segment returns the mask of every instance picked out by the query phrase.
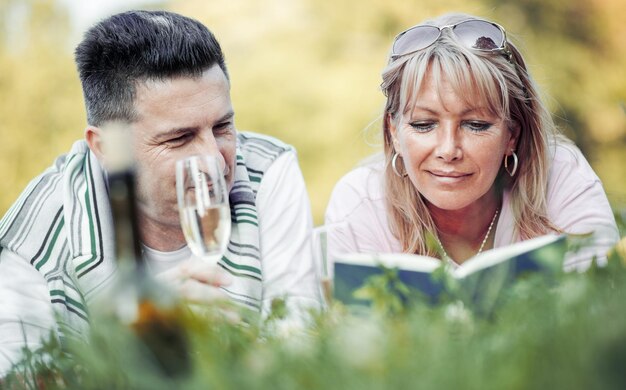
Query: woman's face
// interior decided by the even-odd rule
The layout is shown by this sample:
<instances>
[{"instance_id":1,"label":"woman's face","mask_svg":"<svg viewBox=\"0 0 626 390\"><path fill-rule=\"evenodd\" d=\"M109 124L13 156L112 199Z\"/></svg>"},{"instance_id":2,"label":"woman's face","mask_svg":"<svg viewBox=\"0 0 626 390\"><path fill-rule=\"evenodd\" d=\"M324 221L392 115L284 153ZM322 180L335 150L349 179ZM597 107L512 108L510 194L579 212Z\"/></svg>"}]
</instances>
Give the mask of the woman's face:
<instances>
[{"instance_id":1,"label":"woman's face","mask_svg":"<svg viewBox=\"0 0 626 390\"><path fill-rule=\"evenodd\" d=\"M428 204L444 210L461 210L472 207L482 207L495 200L494 183L505 155L510 155L515 148L517 134L513 134L506 126L503 119L490 114L486 108L469 104L456 94L452 87L444 77L439 87L428 73L417 96L415 107L395 119L389 118L394 148L401 156L409 179Z\"/></svg>"}]
</instances>

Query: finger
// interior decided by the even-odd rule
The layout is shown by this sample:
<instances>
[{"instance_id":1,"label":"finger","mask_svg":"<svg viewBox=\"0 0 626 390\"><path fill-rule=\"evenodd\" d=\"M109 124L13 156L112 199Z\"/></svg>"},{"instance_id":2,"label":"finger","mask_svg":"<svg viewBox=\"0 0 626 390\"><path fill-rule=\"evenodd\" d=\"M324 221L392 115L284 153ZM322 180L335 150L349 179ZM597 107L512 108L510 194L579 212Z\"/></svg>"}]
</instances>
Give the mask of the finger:
<instances>
[{"instance_id":1,"label":"finger","mask_svg":"<svg viewBox=\"0 0 626 390\"><path fill-rule=\"evenodd\" d=\"M216 287L199 281L194 279L187 279L179 285L177 290L181 297L193 303L210 303L228 299L228 295L222 290Z\"/></svg>"},{"instance_id":2,"label":"finger","mask_svg":"<svg viewBox=\"0 0 626 390\"><path fill-rule=\"evenodd\" d=\"M201 282L215 286L223 286L232 284L233 279L232 275L219 266L214 264L209 264L204 261L195 259L184 263L181 266L180 271L183 276L187 278L191 278Z\"/></svg>"}]
</instances>

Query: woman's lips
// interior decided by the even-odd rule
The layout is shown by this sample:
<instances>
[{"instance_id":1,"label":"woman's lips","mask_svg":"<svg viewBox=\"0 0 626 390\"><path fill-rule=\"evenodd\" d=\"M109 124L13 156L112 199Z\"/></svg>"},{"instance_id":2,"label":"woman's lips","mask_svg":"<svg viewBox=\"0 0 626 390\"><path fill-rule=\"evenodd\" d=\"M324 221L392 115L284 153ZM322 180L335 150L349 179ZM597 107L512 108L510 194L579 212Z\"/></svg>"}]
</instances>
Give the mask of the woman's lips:
<instances>
[{"instance_id":1,"label":"woman's lips","mask_svg":"<svg viewBox=\"0 0 626 390\"><path fill-rule=\"evenodd\" d=\"M431 170L426 171L436 180L442 183L453 184L461 182L465 180L471 176L471 173L466 173L454 171L447 171Z\"/></svg>"}]
</instances>

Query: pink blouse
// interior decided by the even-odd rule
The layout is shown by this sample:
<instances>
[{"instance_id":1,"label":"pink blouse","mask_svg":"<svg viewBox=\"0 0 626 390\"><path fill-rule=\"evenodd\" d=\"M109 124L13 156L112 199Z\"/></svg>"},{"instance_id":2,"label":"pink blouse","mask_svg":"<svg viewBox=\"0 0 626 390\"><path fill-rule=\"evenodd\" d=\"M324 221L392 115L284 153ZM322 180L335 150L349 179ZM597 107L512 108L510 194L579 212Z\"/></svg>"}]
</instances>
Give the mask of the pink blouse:
<instances>
[{"instance_id":1,"label":"pink blouse","mask_svg":"<svg viewBox=\"0 0 626 390\"><path fill-rule=\"evenodd\" d=\"M600 180L576 146L558 144L554 149L548 180L547 199L548 216L553 223L568 233L594 233L588 246L575 253L570 253L566 256L565 269L583 271L589 267L594 255L602 265L606 260L606 251L618 241L619 235L614 217ZM382 253L394 253L403 252L399 242L390 231L387 217L383 185L383 161L378 161L355 169L343 177L336 185L332 193L326 212L326 225L347 222L350 226L355 240L343 240L341 252ZM520 235L516 232L509 191L504 191L501 213L496 226L494 247L501 247L520 241Z\"/></svg>"}]
</instances>

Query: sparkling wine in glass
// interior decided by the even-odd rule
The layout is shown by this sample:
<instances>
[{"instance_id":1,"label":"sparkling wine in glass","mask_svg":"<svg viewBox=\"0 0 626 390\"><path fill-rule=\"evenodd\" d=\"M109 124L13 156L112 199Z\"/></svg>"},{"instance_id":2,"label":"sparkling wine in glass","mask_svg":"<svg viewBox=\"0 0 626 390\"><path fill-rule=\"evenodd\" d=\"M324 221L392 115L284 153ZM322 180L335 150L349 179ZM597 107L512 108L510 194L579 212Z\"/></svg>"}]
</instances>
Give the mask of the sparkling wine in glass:
<instances>
[{"instance_id":1,"label":"sparkling wine in glass","mask_svg":"<svg viewBox=\"0 0 626 390\"><path fill-rule=\"evenodd\" d=\"M228 191L218 158L210 155L199 155L189 157L178 161L176 167L176 186L181 225L186 241L194 255L213 263L217 263L225 251L230 237L231 227L230 207L228 201Z\"/></svg>"}]
</instances>

